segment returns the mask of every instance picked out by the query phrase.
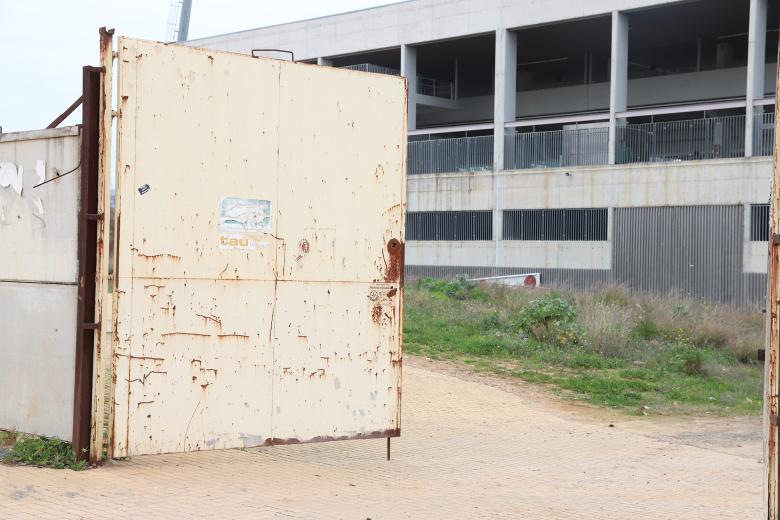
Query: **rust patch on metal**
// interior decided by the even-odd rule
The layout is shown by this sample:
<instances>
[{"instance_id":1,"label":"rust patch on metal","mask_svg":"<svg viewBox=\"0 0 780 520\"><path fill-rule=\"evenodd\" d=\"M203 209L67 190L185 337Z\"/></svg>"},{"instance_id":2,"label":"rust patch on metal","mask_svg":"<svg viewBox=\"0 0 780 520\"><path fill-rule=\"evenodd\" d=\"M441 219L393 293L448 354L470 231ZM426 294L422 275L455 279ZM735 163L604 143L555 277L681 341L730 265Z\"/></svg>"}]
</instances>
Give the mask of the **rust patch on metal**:
<instances>
[{"instance_id":1,"label":"rust patch on metal","mask_svg":"<svg viewBox=\"0 0 780 520\"><path fill-rule=\"evenodd\" d=\"M147 260L151 260L153 261L157 260L161 258L169 258L172 260L177 262L181 260L181 256L169 254L167 253L163 253L151 255L140 253L136 248L136 252L138 256Z\"/></svg>"},{"instance_id":2,"label":"rust patch on metal","mask_svg":"<svg viewBox=\"0 0 780 520\"><path fill-rule=\"evenodd\" d=\"M404 244L395 237L387 242L387 250L389 254L389 259L385 271L384 282L398 282L401 287L403 286L404 260Z\"/></svg>"},{"instance_id":3,"label":"rust patch on metal","mask_svg":"<svg viewBox=\"0 0 780 520\"><path fill-rule=\"evenodd\" d=\"M303 238L299 243L299 248L300 252L304 254L308 254L310 250L310 245L307 239Z\"/></svg>"},{"instance_id":4,"label":"rust patch on metal","mask_svg":"<svg viewBox=\"0 0 780 520\"><path fill-rule=\"evenodd\" d=\"M216 336L220 339L235 338L239 339L248 340L250 336L243 334L219 334Z\"/></svg>"},{"instance_id":5,"label":"rust patch on metal","mask_svg":"<svg viewBox=\"0 0 780 520\"><path fill-rule=\"evenodd\" d=\"M269 438L265 440L264 445L267 446L308 443L326 442L346 440L371 439L393 437L400 437L400 428L381 430L347 436L318 436L303 440L295 438L279 439L281 438Z\"/></svg>"},{"instance_id":6,"label":"rust patch on metal","mask_svg":"<svg viewBox=\"0 0 780 520\"><path fill-rule=\"evenodd\" d=\"M382 312L382 308L381 304L378 303L373 306L372 311L372 321L377 324L381 323Z\"/></svg>"},{"instance_id":7,"label":"rust patch on metal","mask_svg":"<svg viewBox=\"0 0 780 520\"><path fill-rule=\"evenodd\" d=\"M164 337L178 335L196 337L211 337L211 335L209 334L189 332L170 332L166 333L163 333L160 335Z\"/></svg>"},{"instance_id":8,"label":"rust patch on metal","mask_svg":"<svg viewBox=\"0 0 780 520\"><path fill-rule=\"evenodd\" d=\"M397 294L397 290L396 288L392 288L392 289L388 291L387 296L388 298L392 298L393 297Z\"/></svg>"},{"instance_id":9,"label":"rust patch on metal","mask_svg":"<svg viewBox=\"0 0 780 520\"><path fill-rule=\"evenodd\" d=\"M318 375L320 377L318 378L323 378L325 375L325 370L320 368L310 373L309 374L309 379L313 379L314 377Z\"/></svg>"},{"instance_id":10,"label":"rust patch on metal","mask_svg":"<svg viewBox=\"0 0 780 520\"><path fill-rule=\"evenodd\" d=\"M206 323L211 322L212 322L216 325L219 330L221 330L222 325L222 321L219 317L212 314L213 315L205 315L197 313L196 314L195 312L196 316L203 318Z\"/></svg>"}]
</instances>

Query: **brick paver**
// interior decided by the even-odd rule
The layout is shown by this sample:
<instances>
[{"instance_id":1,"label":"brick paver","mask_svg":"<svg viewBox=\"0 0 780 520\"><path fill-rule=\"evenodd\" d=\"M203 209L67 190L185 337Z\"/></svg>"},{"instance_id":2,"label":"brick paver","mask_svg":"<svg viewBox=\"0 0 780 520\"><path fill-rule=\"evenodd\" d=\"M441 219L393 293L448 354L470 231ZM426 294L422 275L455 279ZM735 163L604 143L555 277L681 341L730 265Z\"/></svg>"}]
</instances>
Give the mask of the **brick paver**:
<instances>
[{"instance_id":1,"label":"brick paver","mask_svg":"<svg viewBox=\"0 0 780 520\"><path fill-rule=\"evenodd\" d=\"M225 451L139 457L83 472L0 466L0 518L137 518L141 519L248 518L346 518L350 519L441 518L629 519L747 519L760 517L762 476L760 444L752 441L746 448L722 449L692 445L689 435L675 436L652 427L643 432L641 421L609 422L551 405L550 401L409 365L404 371L403 436L392 441L392 461L385 461L385 441L380 439Z\"/></svg>"}]
</instances>

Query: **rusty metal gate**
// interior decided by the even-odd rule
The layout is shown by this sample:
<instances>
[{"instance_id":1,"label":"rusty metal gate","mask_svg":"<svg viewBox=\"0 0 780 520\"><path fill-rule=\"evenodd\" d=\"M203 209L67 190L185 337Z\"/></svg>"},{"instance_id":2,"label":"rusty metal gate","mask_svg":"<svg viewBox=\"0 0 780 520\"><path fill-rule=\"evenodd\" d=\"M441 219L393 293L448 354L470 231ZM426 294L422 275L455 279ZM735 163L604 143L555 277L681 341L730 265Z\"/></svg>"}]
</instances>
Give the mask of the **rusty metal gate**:
<instances>
[{"instance_id":1,"label":"rusty metal gate","mask_svg":"<svg viewBox=\"0 0 780 520\"><path fill-rule=\"evenodd\" d=\"M131 39L118 39L116 229L113 349L113 413L109 454L117 456L341 439L398 436L400 431L402 289L405 209L406 93L403 79Z\"/></svg>"}]
</instances>

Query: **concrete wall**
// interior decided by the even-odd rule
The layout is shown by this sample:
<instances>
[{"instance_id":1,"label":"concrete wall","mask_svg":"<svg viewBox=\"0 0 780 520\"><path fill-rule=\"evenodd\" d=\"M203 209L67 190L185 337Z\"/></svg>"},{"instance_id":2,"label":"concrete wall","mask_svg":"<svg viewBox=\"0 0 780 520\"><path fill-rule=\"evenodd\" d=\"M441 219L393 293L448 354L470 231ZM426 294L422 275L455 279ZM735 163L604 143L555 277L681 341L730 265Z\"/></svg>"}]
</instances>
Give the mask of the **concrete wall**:
<instances>
[{"instance_id":1,"label":"concrete wall","mask_svg":"<svg viewBox=\"0 0 780 520\"><path fill-rule=\"evenodd\" d=\"M0 135L0 256L0 397L0 428L56 437L71 440L73 412L78 265L77 260L77 220L79 203L80 169L39 187L33 186L71 170L79 164L79 136L77 127Z\"/></svg>"},{"instance_id":2,"label":"concrete wall","mask_svg":"<svg viewBox=\"0 0 780 520\"><path fill-rule=\"evenodd\" d=\"M761 301L766 267L766 243L749 241L749 205L768 201L772 168L771 157L687 162L508 171L497 174L412 175L407 182L409 211L584 208L610 208L607 241L521 241L509 240L462 242L408 241L406 259L410 275L451 275L462 273L483 276L528 272L543 272L542 283L584 288L597 284L619 283L641 290L652 289L666 293L675 287L685 294L741 304ZM651 251L666 255L663 260L653 261ZM681 267L688 255L692 259L686 268ZM639 246L646 243L649 249L643 253Z\"/></svg>"},{"instance_id":3,"label":"concrete wall","mask_svg":"<svg viewBox=\"0 0 780 520\"><path fill-rule=\"evenodd\" d=\"M406 2L319 18L193 40L187 44L246 53L253 48L279 48L295 51L296 59L303 60L349 54L374 49L396 48L403 44L415 44L491 32L499 28L520 28L570 19L607 15L616 10L629 10L680 3L681 0L545 0L543 9L539 0L412 0Z\"/></svg>"},{"instance_id":4,"label":"concrete wall","mask_svg":"<svg viewBox=\"0 0 780 520\"><path fill-rule=\"evenodd\" d=\"M638 164L506 171L498 175L487 173L462 174L414 175L408 178L408 211L462 210L471 209L487 210L495 208L493 187L498 177L501 187L498 199L500 209L568 208L587 207L642 207L678 205L725 205L763 203L768 201L773 161L768 157L758 157L651 164Z\"/></svg>"}]
</instances>

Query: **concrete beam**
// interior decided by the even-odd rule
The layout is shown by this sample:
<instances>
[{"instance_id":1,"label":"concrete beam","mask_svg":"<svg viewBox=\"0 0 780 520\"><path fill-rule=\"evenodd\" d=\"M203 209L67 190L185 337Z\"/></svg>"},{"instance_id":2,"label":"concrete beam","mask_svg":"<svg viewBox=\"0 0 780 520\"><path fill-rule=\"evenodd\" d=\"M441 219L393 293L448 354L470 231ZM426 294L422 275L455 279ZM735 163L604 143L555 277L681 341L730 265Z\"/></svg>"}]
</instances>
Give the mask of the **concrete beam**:
<instances>
[{"instance_id":1,"label":"concrete beam","mask_svg":"<svg viewBox=\"0 0 780 520\"><path fill-rule=\"evenodd\" d=\"M417 63L416 48L405 44L401 46L401 75L407 79L408 97L408 130L416 130L416 125L417 85Z\"/></svg>"},{"instance_id":2,"label":"concrete beam","mask_svg":"<svg viewBox=\"0 0 780 520\"><path fill-rule=\"evenodd\" d=\"M500 29L496 31L495 41L494 120L494 171L499 171L504 169L504 138L506 131L505 124L514 122L516 118L516 95L517 45L517 33L504 29Z\"/></svg>"},{"instance_id":3,"label":"concrete beam","mask_svg":"<svg viewBox=\"0 0 780 520\"><path fill-rule=\"evenodd\" d=\"M501 28L495 34L494 104L494 172L493 193L494 197L493 214L493 238L495 246L495 266L500 265L501 260L499 256L500 250L499 245L502 238L503 218L502 209L499 204L501 193L501 172L504 168L504 154L505 136L507 131L505 124L509 122L514 122L516 118L516 107L517 33Z\"/></svg>"},{"instance_id":4,"label":"concrete beam","mask_svg":"<svg viewBox=\"0 0 780 520\"><path fill-rule=\"evenodd\" d=\"M615 164L617 139L616 138L618 120L617 113L626 111L627 107L628 61L628 15L613 10L612 17L610 71L610 110L609 133L609 147L608 160L609 164Z\"/></svg>"},{"instance_id":5,"label":"concrete beam","mask_svg":"<svg viewBox=\"0 0 780 520\"><path fill-rule=\"evenodd\" d=\"M253 48L281 48L294 51L299 60L313 59L319 56L344 56L369 50L398 48L401 44L419 44L490 33L504 27L522 28L543 25L565 20L608 15L618 5L625 5L637 10L646 7L678 4L682 0L539 0L467 1L411 0L367 9L192 40L189 45L247 53Z\"/></svg>"},{"instance_id":6,"label":"concrete beam","mask_svg":"<svg viewBox=\"0 0 780 520\"><path fill-rule=\"evenodd\" d=\"M459 101L451 99L421 94L416 95L416 101L418 105L450 110L460 110L460 105Z\"/></svg>"},{"instance_id":7,"label":"concrete beam","mask_svg":"<svg viewBox=\"0 0 780 520\"><path fill-rule=\"evenodd\" d=\"M750 0L750 7L748 43L747 78L746 88L745 153L747 157L753 156L754 114L763 112L763 109L754 107L754 101L764 97L764 85L766 30L767 0Z\"/></svg>"}]
</instances>

